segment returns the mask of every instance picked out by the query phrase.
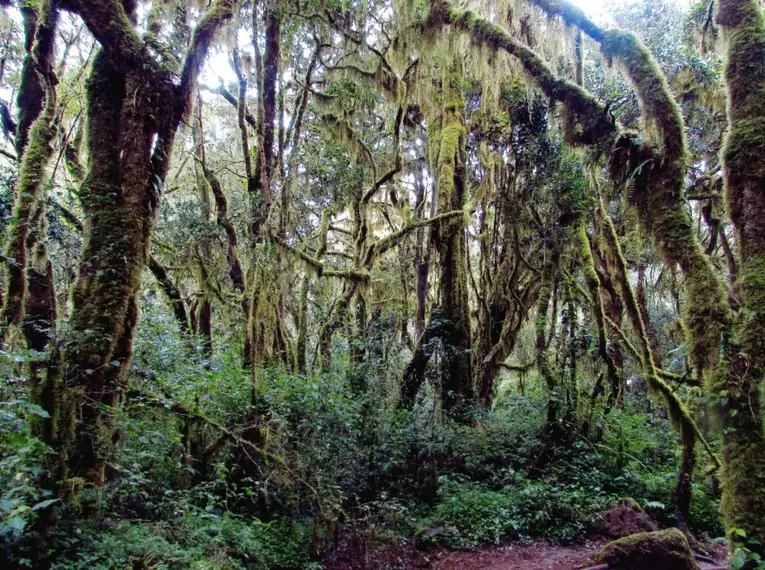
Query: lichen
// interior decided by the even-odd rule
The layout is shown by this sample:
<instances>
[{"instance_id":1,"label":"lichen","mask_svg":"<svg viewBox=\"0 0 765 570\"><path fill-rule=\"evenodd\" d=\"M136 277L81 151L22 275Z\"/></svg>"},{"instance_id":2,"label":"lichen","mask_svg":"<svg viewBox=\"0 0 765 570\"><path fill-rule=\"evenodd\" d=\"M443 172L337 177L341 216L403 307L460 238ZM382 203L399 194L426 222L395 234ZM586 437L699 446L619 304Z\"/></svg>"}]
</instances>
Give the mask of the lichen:
<instances>
[{"instance_id":1,"label":"lichen","mask_svg":"<svg viewBox=\"0 0 765 570\"><path fill-rule=\"evenodd\" d=\"M540 56L527 46L516 40L501 26L477 15L470 10L464 11L454 8L447 0L430 0L430 14L424 25L426 30L433 30L448 25L467 32L475 43L495 51L502 50L518 59L524 69L534 80L548 99L554 102L562 103L566 116L566 138L569 143L580 145L593 145L607 147L617 130L615 125L604 108L586 91L576 84L555 76Z\"/></svg>"}]
</instances>

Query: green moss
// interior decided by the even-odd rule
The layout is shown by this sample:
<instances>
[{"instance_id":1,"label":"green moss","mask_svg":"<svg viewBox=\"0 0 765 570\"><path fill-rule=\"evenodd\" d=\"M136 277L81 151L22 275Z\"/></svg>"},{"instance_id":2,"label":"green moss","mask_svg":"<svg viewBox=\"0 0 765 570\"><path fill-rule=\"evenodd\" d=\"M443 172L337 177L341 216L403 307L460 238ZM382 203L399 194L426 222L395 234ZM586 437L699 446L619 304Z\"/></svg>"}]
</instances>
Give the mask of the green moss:
<instances>
[{"instance_id":1,"label":"green moss","mask_svg":"<svg viewBox=\"0 0 765 570\"><path fill-rule=\"evenodd\" d=\"M32 230L36 211L40 206L41 199L45 189L44 184L46 168L53 152L51 143L55 135L53 120L56 109L55 92L48 90L45 106L42 113L33 124L29 131L28 141L23 156L17 184L13 216L7 230L7 236L4 251L7 265L4 304L0 313L0 346L5 342L9 327L17 326L21 323L27 286L26 279L27 257L27 238Z\"/></svg>"},{"instance_id":2,"label":"green moss","mask_svg":"<svg viewBox=\"0 0 765 570\"><path fill-rule=\"evenodd\" d=\"M719 461L688 411L673 388L660 378L651 348L646 328L635 292L628 278L628 269L614 226L601 200L598 211L599 217L604 223L604 233L606 241L616 261L617 278L625 298L625 309L640 342L640 352L643 375L651 391L659 395L665 403L670 419L675 427L679 429L684 440L693 436L701 442L713 462L715 468L719 465Z\"/></svg>"},{"instance_id":3,"label":"green moss","mask_svg":"<svg viewBox=\"0 0 765 570\"><path fill-rule=\"evenodd\" d=\"M605 314L601 293L601 283L595 268L594 258L586 230L585 219L581 218L577 231L583 272L589 288L592 299L591 301L598 330L598 352L606 365L609 379L611 386L618 386L620 391L623 383L621 371L608 351Z\"/></svg>"},{"instance_id":4,"label":"green moss","mask_svg":"<svg viewBox=\"0 0 765 570\"><path fill-rule=\"evenodd\" d=\"M701 247L690 216L681 201L684 173L676 163L643 142L641 138L633 133L623 133L616 142L610 158L611 175L614 180L626 182L630 189L630 199L637 207L643 227L654 235L669 265L679 264L686 278L689 301L684 319L691 333L693 342L692 355L696 373L700 376L707 370L714 367L723 353L728 340L732 320L723 282Z\"/></svg>"},{"instance_id":5,"label":"green moss","mask_svg":"<svg viewBox=\"0 0 765 570\"><path fill-rule=\"evenodd\" d=\"M754 0L728 0L718 3L717 21L724 28L726 44L725 79L728 96L728 130L723 150L723 156L726 190L731 217L735 225L741 254L740 293L741 306L737 324L737 345L730 353L728 370L717 375L713 393L722 419L723 439L722 513L724 517L731 550L744 549L765 560L765 436L762 423L761 389L765 370L765 244L765 86L765 19L761 2ZM745 568L756 567L751 559Z\"/></svg>"},{"instance_id":6,"label":"green moss","mask_svg":"<svg viewBox=\"0 0 765 570\"><path fill-rule=\"evenodd\" d=\"M698 570L699 568L694 559L693 554L685 536L677 528L667 530L634 534L614 541L606 545L598 556L598 562L607 564L614 570L644 570L648 569L657 570Z\"/></svg>"},{"instance_id":7,"label":"green moss","mask_svg":"<svg viewBox=\"0 0 765 570\"><path fill-rule=\"evenodd\" d=\"M616 59L623 65L638 94L644 117L648 124L657 127L662 157L664 161L664 168L683 173L685 169L685 137L682 116L678 105L670 92L667 81L647 47L632 33L619 30L609 30L604 32L601 47L605 55Z\"/></svg>"}]
</instances>

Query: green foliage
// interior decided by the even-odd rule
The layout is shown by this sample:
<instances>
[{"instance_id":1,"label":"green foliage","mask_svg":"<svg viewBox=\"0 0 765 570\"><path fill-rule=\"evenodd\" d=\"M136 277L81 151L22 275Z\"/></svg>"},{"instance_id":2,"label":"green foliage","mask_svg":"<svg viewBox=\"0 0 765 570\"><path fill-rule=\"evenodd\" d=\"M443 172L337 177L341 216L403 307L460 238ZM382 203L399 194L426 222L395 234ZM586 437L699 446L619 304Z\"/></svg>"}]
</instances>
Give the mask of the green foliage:
<instances>
[{"instance_id":1,"label":"green foliage","mask_svg":"<svg viewBox=\"0 0 765 570\"><path fill-rule=\"evenodd\" d=\"M285 568L312 568L307 547L309 540L309 527L287 521L263 522L256 520L246 521L227 514L220 515L202 512L189 513L158 523L119 521L102 530L80 523L60 545L72 555L71 559L54 565L54 570L77 570L81 569L110 570L114 568L131 568L219 570L267 570Z\"/></svg>"},{"instance_id":2,"label":"green foliage","mask_svg":"<svg viewBox=\"0 0 765 570\"><path fill-rule=\"evenodd\" d=\"M23 566L27 563L22 554L34 539L33 526L40 511L56 502L51 491L46 489L44 483L45 470L44 463L46 457L51 451L42 441L30 434L30 425L36 421L47 417L46 413L38 407L21 400L9 400L0 404L0 490L0 551L5 559Z\"/></svg>"},{"instance_id":3,"label":"green foliage","mask_svg":"<svg viewBox=\"0 0 765 570\"><path fill-rule=\"evenodd\" d=\"M435 536L441 541L458 548L471 547L481 544L499 544L504 537L517 536L522 526L522 521L511 496L502 492L491 491L482 486L474 484L451 484L445 481L441 493L441 500L434 509L433 520L436 524L445 525L447 532Z\"/></svg>"}]
</instances>

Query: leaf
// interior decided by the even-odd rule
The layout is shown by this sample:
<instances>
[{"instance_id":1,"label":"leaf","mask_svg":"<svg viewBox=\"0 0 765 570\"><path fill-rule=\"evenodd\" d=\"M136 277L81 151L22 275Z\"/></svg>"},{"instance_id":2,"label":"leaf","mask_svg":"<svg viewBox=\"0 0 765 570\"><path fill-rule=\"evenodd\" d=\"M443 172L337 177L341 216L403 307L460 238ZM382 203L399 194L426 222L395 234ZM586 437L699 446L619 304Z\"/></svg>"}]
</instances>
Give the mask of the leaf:
<instances>
[{"instance_id":1,"label":"leaf","mask_svg":"<svg viewBox=\"0 0 765 570\"><path fill-rule=\"evenodd\" d=\"M44 509L55 503L60 501L59 497L54 499L48 499L40 502L34 505L31 509L32 511L36 511Z\"/></svg>"},{"instance_id":2,"label":"leaf","mask_svg":"<svg viewBox=\"0 0 765 570\"><path fill-rule=\"evenodd\" d=\"M737 549L729 561L729 565L731 569L737 570L743 567L747 561L748 557L746 551L742 549Z\"/></svg>"}]
</instances>

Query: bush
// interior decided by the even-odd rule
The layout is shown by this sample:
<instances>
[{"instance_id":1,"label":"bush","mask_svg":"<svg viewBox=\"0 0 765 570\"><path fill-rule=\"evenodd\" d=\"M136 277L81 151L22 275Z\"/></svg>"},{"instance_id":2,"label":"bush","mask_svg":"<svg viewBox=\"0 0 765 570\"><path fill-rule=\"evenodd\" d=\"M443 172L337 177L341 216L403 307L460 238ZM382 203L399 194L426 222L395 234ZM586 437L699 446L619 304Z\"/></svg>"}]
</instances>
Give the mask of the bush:
<instances>
[{"instance_id":1,"label":"bush","mask_svg":"<svg viewBox=\"0 0 765 570\"><path fill-rule=\"evenodd\" d=\"M309 526L285 521L266 523L256 520L249 521L226 514L219 516L208 513L194 513L169 521L157 523L118 521L104 530L82 525L76 526L60 546L67 551L68 559L54 565L54 570L110 570L114 568L189 569L222 570L259 570L305 568L313 567L308 554Z\"/></svg>"},{"instance_id":2,"label":"bush","mask_svg":"<svg viewBox=\"0 0 765 570\"><path fill-rule=\"evenodd\" d=\"M44 484L45 474L44 462L51 450L41 441L30 434L30 424L48 415L37 406L18 400L12 400L0 403L0 547L2 551L0 562L4 561L22 566L31 564L24 554L34 540L32 529L39 512L56 501Z\"/></svg>"}]
</instances>

